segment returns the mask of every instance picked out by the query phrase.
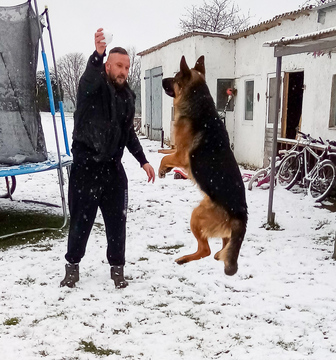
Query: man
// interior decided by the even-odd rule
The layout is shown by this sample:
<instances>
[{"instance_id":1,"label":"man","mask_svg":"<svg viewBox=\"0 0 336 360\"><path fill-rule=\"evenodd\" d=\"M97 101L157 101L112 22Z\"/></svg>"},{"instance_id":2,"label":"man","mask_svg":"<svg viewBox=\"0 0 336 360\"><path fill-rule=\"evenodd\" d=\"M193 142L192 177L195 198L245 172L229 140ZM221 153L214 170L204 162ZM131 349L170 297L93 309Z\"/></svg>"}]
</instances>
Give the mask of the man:
<instances>
[{"instance_id":1,"label":"man","mask_svg":"<svg viewBox=\"0 0 336 360\"><path fill-rule=\"evenodd\" d=\"M112 48L105 64L103 64L106 48L101 27L95 34L95 44L96 50L90 57L85 71L80 80L77 96L77 106L74 116L73 142L72 146L73 162L70 175L69 186L70 227L69 231L67 252L65 257L68 262L65 267L66 274L60 285L74 287L79 278L79 263L84 255L88 239L99 207L105 223L107 242L107 258L111 268L111 277L114 281L116 288L125 288L128 284L124 277L126 222L127 200L127 178L121 160L125 145L148 175L148 182L156 180L154 170L147 160L134 130L133 121L135 109L134 101L136 97L126 82L130 65L129 56L124 48Z\"/></svg>"}]
</instances>

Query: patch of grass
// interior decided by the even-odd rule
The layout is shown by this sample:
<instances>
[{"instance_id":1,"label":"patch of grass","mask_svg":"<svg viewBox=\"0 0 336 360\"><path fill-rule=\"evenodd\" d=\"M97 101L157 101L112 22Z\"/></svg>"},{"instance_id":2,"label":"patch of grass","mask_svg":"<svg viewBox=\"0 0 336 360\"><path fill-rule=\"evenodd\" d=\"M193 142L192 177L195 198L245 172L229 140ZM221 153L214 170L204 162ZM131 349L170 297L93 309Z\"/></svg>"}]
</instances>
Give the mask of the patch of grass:
<instances>
[{"instance_id":1,"label":"patch of grass","mask_svg":"<svg viewBox=\"0 0 336 360\"><path fill-rule=\"evenodd\" d=\"M319 230L326 225L329 225L330 223L330 221L328 220L322 220L324 221L319 221L315 229L315 230Z\"/></svg>"},{"instance_id":2,"label":"patch of grass","mask_svg":"<svg viewBox=\"0 0 336 360\"><path fill-rule=\"evenodd\" d=\"M81 350L85 352L91 353L98 356L120 355L121 355L120 351L119 350L105 349L101 347L97 347L92 341L86 342L88 341L81 340L79 345L80 345L78 350Z\"/></svg>"},{"instance_id":3,"label":"patch of grass","mask_svg":"<svg viewBox=\"0 0 336 360\"><path fill-rule=\"evenodd\" d=\"M30 286L30 285L35 283L36 279L31 278L29 275L24 279L20 279L20 280L15 282L15 284Z\"/></svg>"},{"instance_id":4,"label":"patch of grass","mask_svg":"<svg viewBox=\"0 0 336 360\"><path fill-rule=\"evenodd\" d=\"M53 245L51 244L36 244L32 250L34 252L41 251L39 252L44 252L53 250Z\"/></svg>"},{"instance_id":5,"label":"patch of grass","mask_svg":"<svg viewBox=\"0 0 336 360\"><path fill-rule=\"evenodd\" d=\"M103 235L105 234L105 225L100 223L95 222L93 226L94 226L97 233Z\"/></svg>"},{"instance_id":6,"label":"patch of grass","mask_svg":"<svg viewBox=\"0 0 336 360\"><path fill-rule=\"evenodd\" d=\"M175 245L167 246L163 246L159 247L158 245L149 245L147 246L148 250L153 251L160 252L164 254L169 255L176 253L176 251L185 246L182 244L177 244Z\"/></svg>"},{"instance_id":7,"label":"patch of grass","mask_svg":"<svg viewBox=\"0 0 336 360\"><path fill-rule=\"evenodd\" d=\"M4 321L3 324L3 325L8 326L12 326L17 325L19 324L21 320L17 317L13 317L15 318L10 318Z\"/></svg>"},{"instance_id":8,"label":"patch of grass","mask_svg":"<svg viewBox=\"0 0 336 360\"><path fill-rule=\"evenodd\" d=\"M267 324L271 324L276 326L280 326L280 323L273 319L267 318L265 319L264 319Z\"/></svg>"},{"instance_id":9,"label":"patch of grass","mask_svg":"<svg viewBox=\"0 0 336 360\"><path fill-rule=\"evenodd\" d=\"M196 305L201 305L205 304L205 301L194 301L192 302Z\"/></svg>"},{"instance_id":10,"label":"patch of grass","mask_svg":"<svg viewBox=\"0 0 336 360\"><path fill-rule=\"evenodd\" d=\"M282 340L280 340L275 344L278 346L282 348L287 351L297 351L297 347L295 343L293 342L286 342Z\"/></svg>"},{"instance_id":11,"label":"patch of grass","mask_svg":"<svg viewBox=\"0 0 336 360\"><path fill-rule=\"evenodd\" d=\"M164 303L160 303L156 305L158 308L168 307L168 304Z\"/></svg>"},{"instance_id":12,"label":"patch of grass","mask_svg":"<svg viewBox=\"0 0 336 360\"><path fill-rule=\"evenodd\" d=\"M265 230L281 231L285 230L280 227L280 225L276 222L272 222L274 223L266 223L261 226L261 228L265 228Z\"/></svg>"},{"instance_id":13,"label":"patch of grass","mask_svg":"<svg viewBox=\"0 0 336 360\"><path fill-rule=\"evenodd\" d=\"M240 334L238 333L236 333L233 337L232 335L232 339L236 341L238 345L239 344L240 345L244 343L244 342Z\"/></svg>"},{"instance_id":14,"label":"patch of grass","mask_svg":"<svg viewBox=\"0 0 336 360\"><path fill-rule=\"evenodd\" d=\"M194 321L194 323L198 326L203 329L205 328L205 324L204 323L200 321L200 318L195 316L191 311L192 310L187 310L189 311L186 311L182 314L181 312L181 315L185 316L189 318Z\"/></svg>"},{"instance_id":15,"label":"patch of grass","mask_svg":"<svg viewBox=\"0 0 336 360\"><path fill-rule=\"evenodd\" d=\"M0 209L0 236L13 233L39 228L58 228L62 226L63 222L63 216L56 215L39 211L26 211L4 208L6 209ZM12 246L20 245L28 243L35 244L47 238L56 239L66 235L67 227L61 230L50 231L48 230L18 235L3 239L0 240L0 249L6 249ZM44 251L52 250L48 246Z\"/></svg>"},{"instance_id":16,"label":"patch of grass","mask_svg":"<svg viewBox=\"0 0 336 360\"><path fill-rule=\"evenodd\" d=\"M32 323L32 325L36 325L43 321L47 319L57 318L64 317L64 320L67 320L68 318L65 312L63 311L60 312L54 315L50 315L40 319L35 319Z\"/></svg>"},{"instance_id":17,"label":"patch of grass","mask_svg":"<svg viewBox=\"0 0 336 360\"><path fill-rule=\"evenodd\" d=\"M131 322L127 322L125 325L126 329L132 328L133 327Z\"/></svg>"}]
</instances>

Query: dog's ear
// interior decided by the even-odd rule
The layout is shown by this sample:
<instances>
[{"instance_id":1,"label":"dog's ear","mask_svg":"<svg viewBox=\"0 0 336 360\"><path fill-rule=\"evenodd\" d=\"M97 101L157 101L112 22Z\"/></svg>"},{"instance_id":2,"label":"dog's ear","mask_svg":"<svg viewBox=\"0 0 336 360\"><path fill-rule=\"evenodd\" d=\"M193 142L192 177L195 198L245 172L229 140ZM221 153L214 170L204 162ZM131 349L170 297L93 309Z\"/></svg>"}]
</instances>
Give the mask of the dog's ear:
<instances>
[{"instance_id":1,"label":"dog's ear","mask_svg":"<svg viewBox=\"0 0 336 360\"><path fill-rule=\"evenodd\" d=\"M183 75L183 76L188 77L192 76L191 75L191 72L187 64L184 56L182 56L180 64L180 70Z\"/></svg>"},{"instance_id":2,"label":"dog's ear","mask_svg":"<svg viewBox=\"0 0 336 360\"><path fill-rule=\"evenodd\" d=\"M204 75L205 75L205 69L204 60L204 56L202 56L204 55L200 56L198 60L196 61L194 69Z\"/></svg>"}]
</instances>

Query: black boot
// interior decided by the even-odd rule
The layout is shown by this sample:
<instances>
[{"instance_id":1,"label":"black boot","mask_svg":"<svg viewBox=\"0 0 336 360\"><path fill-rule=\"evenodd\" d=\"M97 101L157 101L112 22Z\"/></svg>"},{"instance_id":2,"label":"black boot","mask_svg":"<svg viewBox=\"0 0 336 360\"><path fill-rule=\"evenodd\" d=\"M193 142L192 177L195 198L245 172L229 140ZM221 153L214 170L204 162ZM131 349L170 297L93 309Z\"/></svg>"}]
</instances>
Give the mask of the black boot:
<instances>
[{"instance_id":1,"label":"black boot","mask_svg":"<svg viewBox=\"0 0 336 360\"><path fill-rule=\"evenodd\" d=\"M117 288L124 288L128 286L128 282L125 280L124 275L124 266L121 265L119 266L112 265L111 268L111 279L114 280L115 286Z\"/></svg>"},{"instance_id":2,"label":"black boot","mask_svg":"<svg viewBox=\"0 0 336 360\"><path fill-rule=\"evenodd\" d=\"M61 281L60 285L61 287L68 286L69 288L73 288L75 285L75 283L79 281L79 265L77 264L73 264L69 263L65 265L66 274L64 279Z\"/></svg>"}]
</instances>

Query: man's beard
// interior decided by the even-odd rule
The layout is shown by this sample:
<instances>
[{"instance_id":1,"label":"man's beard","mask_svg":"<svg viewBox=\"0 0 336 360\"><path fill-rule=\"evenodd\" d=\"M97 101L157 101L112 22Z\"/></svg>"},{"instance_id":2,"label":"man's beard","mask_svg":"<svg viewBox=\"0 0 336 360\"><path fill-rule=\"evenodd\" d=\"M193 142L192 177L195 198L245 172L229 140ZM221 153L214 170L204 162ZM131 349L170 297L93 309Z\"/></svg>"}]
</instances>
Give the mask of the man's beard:
<instances>
[{"instance_id":1,"label":"man's beard","mask_svg":"<svg viewBox=\"0 0 336 360\"><path fill-rule=\"evenodd\" d=\"M120 88L120 89L124 88L126 83L126 79L124 77L118 76L116 77L109 75L110 80L116 88ZM121 83L119 79L122 79L123 80Z\"/></svg>"}]
</instances>

